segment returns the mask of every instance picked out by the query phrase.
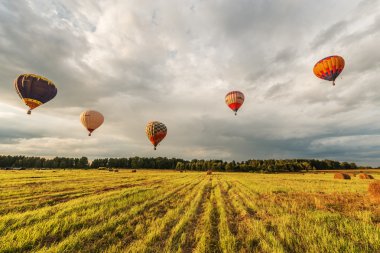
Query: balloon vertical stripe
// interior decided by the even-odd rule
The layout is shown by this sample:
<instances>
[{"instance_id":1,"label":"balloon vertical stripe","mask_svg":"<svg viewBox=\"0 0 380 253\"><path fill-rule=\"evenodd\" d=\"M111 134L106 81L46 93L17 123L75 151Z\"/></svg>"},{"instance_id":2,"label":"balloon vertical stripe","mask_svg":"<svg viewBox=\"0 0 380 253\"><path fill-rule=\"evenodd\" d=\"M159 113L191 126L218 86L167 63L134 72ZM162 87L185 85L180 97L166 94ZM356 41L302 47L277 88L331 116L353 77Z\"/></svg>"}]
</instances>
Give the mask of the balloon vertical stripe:
<instances>
[{"instance_id":1,"label":"balloon vertical stripe","mask_svg":"<svg viewBox=\"0 0 380 253\"><path fill-rule=\"evenodd\" d=\"M244 95L242 92L238 91L232 91L228 93L227 94L225 97L225 101L228 106L235 112L235 116L236 114L236 113L244 102Z\"/></svg>"}]
</instances>

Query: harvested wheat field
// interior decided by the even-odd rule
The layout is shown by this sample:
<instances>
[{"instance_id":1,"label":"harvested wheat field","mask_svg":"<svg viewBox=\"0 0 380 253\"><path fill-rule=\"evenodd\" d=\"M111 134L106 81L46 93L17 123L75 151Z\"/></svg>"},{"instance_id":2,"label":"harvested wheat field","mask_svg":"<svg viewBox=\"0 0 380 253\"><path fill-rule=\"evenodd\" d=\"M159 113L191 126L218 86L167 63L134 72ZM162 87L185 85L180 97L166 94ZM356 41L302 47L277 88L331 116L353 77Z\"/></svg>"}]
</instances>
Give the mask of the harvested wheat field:
<instances>
[{"instance_id":1,"label":"harvested wheat field","mask_svg":"<svg viewBox=\"0 0 380 253\"><path fill-rule=\"evenodd\" d=\"M368 180L334 180L330 174L277 174L223 173L213 172L212 177L203 172L186 172L140 171L133 173L129 170L119 170L118 174L99 170L59 170L55 171L0 171L0 252L204 252L380 252L380 211L378 205L368 200Z\"/></svg>"}]
</instances>

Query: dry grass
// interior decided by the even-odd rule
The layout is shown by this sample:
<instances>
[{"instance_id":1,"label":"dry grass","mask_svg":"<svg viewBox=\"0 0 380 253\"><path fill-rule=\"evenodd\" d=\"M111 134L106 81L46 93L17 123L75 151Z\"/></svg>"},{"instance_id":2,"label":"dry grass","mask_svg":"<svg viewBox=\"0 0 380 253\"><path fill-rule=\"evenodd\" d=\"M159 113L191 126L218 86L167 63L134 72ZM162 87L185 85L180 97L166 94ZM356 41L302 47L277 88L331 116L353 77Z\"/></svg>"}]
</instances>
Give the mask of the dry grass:
<instances>
[{"instance_id":1,"label":"dry grass","mask_svg":"<svg viewBox=\"0 0 380 253\"><path fill-rule=\"evenodd\" d=\"M343 173L337 173L335 174L334 175L334 179L344 179L348 180L346 179L351 179L350 175Z\"/></svg>"}]
</instances>

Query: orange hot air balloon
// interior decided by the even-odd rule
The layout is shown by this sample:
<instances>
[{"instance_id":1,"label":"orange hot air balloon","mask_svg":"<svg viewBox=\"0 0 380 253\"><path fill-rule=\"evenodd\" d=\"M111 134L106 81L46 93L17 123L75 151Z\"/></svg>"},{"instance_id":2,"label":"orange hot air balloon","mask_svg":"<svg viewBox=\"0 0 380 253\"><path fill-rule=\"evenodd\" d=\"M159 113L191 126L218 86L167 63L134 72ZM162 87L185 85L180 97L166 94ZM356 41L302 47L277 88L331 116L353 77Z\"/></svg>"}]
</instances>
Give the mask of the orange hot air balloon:
<instances>
[{"instance_id":1,"label":"orange hot air balloon","mask_svg":"<svg viewBox=\"0 0 380 253\"><path fill-rule=\"evenodd\" d=\"M237 112L244 102L244 100L245 98L243 93L239 91L232 91L228 93L227 94L225 97L225 102L235 113L236 116Z\"/></svg>"},{"instance_id":2,"label":"orange hot air balloon","mask_svg":"<svg viewBox=\"0 0 380 253\"><path fill-rule=\"evenodd\" d=\"M318 77L325 80L332 81L332 84L335 85L335 80L343 70L345 65L345 63L344 59L340 56L335 55L333 56L329 56L321 60L316 63L313 69L314 74Z\"/></svg>"},{"instance_id":3,"label":"orange hot air balloon","mask_svg":"<svg viewBox=\"0 0 380 253\"><path fill-rule=\"evenodd\" d=\"M104 121L104 118L102 114L96 111L92 110L86 110L88 111L84 111L80 116L81 123L82 123L85 128L89 131L89 134L87 135L91 136L91 133L100 126L101 126Z\"/></svg>"},{"instance_id":4,"label":"orange hot air balloon","mask_svg":"<svg viewBox=\"0 0 380 253\"><path fill-rule=\"evenodd\" d=\"M157 121L153 121L148 123L145 130L148 138L154 146L154 150L156 150L156 146L164 139L167 134L167 127L162 123Z\"/></svg>"},{"instance_id":5,"label":"orange hot air balloon","mask_svg":"<svg viewBox=\"0 0 380 253\"><path fill-rule=\"evenodd\" d=\"M57 89L53 82L46 78L42 76L33 74L21 74L14 82L14 84L16 91L20 97L29 108L27 114L31 114L31 110L32 110L41 105L49 101L55 97L57 93Z\"/></svg>"}]
</instances>

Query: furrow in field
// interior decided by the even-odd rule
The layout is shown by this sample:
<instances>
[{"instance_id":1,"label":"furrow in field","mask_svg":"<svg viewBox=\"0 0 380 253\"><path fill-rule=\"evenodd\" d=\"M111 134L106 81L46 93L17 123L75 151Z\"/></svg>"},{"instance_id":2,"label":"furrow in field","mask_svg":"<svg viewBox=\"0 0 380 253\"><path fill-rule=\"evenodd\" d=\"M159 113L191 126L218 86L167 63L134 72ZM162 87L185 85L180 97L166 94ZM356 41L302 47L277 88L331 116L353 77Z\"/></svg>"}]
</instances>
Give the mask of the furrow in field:
<instances>
[{"instance_id":1,"label":"furrow in field","mask_svg":"<svg viewBox=\"0 0 380 253\"><path fill-rule=\"evenodd\" d=\"M109 216L100 223L92 224L73 233L68 236L62 241L57 244L53 245L49 248L47 244L40 252L48 252L75 251L82 250L91 252L94 251L103 251L105 247L121 240L121 238L128 239L133 238L133 230L131 230L134 226L129 225L135 217L139 217L151 211L156 206L163 208L170 201L177 196L183 196L197 184L195 183L188 183L183 186L177 186L177 188L161 195L159 191L148 201L134 205L120 213Z\"/></svg>"},{"instance_id":2,"label":"furrow in field","mask_svg":"<svg viewBox=\"0 0 380 253\"><path fill-rule=\"evenodd\" d=\"M233 220L234 213L228 202L225 201L225 196L226 192L222 193L222 187L221 176L217 176L216 179L215 196L218 212L220 216L220 221L218 226L220 241L220 245L223 252L235 252L237 251L235 235L237 234L237 230L236 225Z\"/></svg>"},{"instance_id":3,"label":"furrow in field","mask_svg":"<svg viewBox=\"0 0 380 253\"><path fill-rule=\"evenodd\" d=\"M131 195L126 198L122 196L111 198L111 201L105 201L101 204L97 203L95 198L93 198L93 202L89 202L86 209L76 209L78 212L59 212L52 217L51 216L47 222L43 219L36 223L24 228L20 228L16 231L11 230L1 238L0 236L0 242L4 241L3 248L9 243L9 239L17 241L18 245L22 245L37 246L35 245L43 246L60 240L78 230L95 225L120 214L122 212L129 209L134 206L145 202L155 198L155 192L150 191L148 192L142 191L138 193ZM180 186L166 194L162 195L166 197L170 196L187 186ZM26 240L26 242L22 242L22 240Z\"/></svg>"},{"instance_id":4,"label":"furrow in field","mask_svg":"<svg viewBox=\"0 0 380 253\"><path fill-rule=\"evenodd\" d=\"M1 195L3 200L12 199L12 200L21 199L29 197L34 197L51 193L51 189L53 188L55 192L62 192L79 189L94 189L106 187L112 183L113 185L131 183L139 183L132 178L126 179L122 179L117 181L110 179L103 180L99 181L99 177L97 180L84 180L86 179L78 180L71 180L52 182L40 182L36 181L28 183L24 182L15 185L13 184L8 186L1 189Z\"/></svg>"},{"instance_id":5,"label":"furrow in field","mask_svg":"<svg viewBox=\"0 0 380 253\"><path fill-rule=\"evenodd\" d=\"M263 227L259 220L255 217L255 211L253 208L246 206L246 200L241 197L239 191L236 186L233 182L229 182L229 189L226 195L224 195L226 198L226 202L229 202L230 208L234 209L232 219L234 219L237 227L237 233L236 237L237 245L237 252L266 252L259 247L259 245L261 238L260 231Z\"/></svg>"},{"instance_id":6,"label":"furrow in field","mask_svg":"<svg viewBox=\"0 0 380 253\"><path fill-rule=\"evenodd\" d=\"M7 232L21 228L25 229L27 227L40 222L44 222L48 219L55 217L59 219L62 219L75 213L81 212L84 210L91 211L91 209L95 209L101 205L106 205L118 200L126 198L136 194L142 193L158 187L157 185L149 188L143 187L137 187L126 189L121 192L109 192L97 195L88 196L52 206L45 207L30 211L27 211L23 213L13 213L5 215L0 218L0 235L1 235ZM96 200L97 205L93 206Z\"/></svg>"},{"instance_id":7,"label":"furrow in field","mask_svg":"<svg viewBox=\"0 0 380 253\"><path fill-rule=\"evenodd\" d=\"M207 245L205 250L208 252L223 252L220 243L221 238L219 233L220 215L218 208L215 191L216 186L213 179L210 199L209 220L209 229L208 233L210 234L209 240L205 240L205 244Z\"/></svg>"},{"instance_id":8,"label":"furrow in field","mask_svg":"<svg viewBox=\"0 0 380 253\"><path fill-rule=\"evenodd\" d=\"M180 246L175 246L174 239L172 242L170 247L174 252L173 246L178 248L174 251L180 252L189 253L193 251L198 243L200 239L199 235L200 235L199 231L203 231L204 227L204 221L203 221L207 204L209 202L212 188L211 181L209 180L202 192L202 196L200 201L195 204L195 209L191 215L190 211L191 216L189 216L183 221L183 225L186 227L178 231L183 231L182 234L178 233L176 235L174 238L180 238Z\"/></svg>"},{"instance_id":9,"label":"furrow in field","mask_svg":"<svg viewBox=\"0 0 380 253\"><path fill-rule=\"evenodd\" d=\"M72 214L89 208L93 208L93 202L96 201L98 205L102 205L111 203L120 199L122 199L139 192L149 190L153 190L162 186L159 184L151 184L147 183L147 185L143 184L142 186L125 189L122 193L117 192L107 192L96 195L92 195L62 203L58 205L45 207L31 211L27 211L23 213L11 213L0 217L0 235L9 230L14 230L20 227L26 228L25 227L40 221L42 221L55 216L61 219ZM166 184L181 184L181 181L176 178L166 182Z\"/></svg>"},{"instance_id":10,"label":"furrow in field","mask_svg":"<svg viewBox=\"0 0 380 253\"><path fill-rule=\"evenodd\" d=\"M173 199L174 205L165 208L162 215L159 215L157 218L153 217L141 227L139 229L139 239L133 242L124 249L122 251L131 252L164 252L165 241L170 237L170 233L180 219L185 210L199 193L199 191L203 190L206 184L206 180L202 180L198 185L191 190L184 196L178 199ZM151 215L156 216L153 212Z\"/></svg>"},{"instance_id":11,"label":"furrow in field","mask_svg":"<svg viewBox=\"0 0 380 253\"><path fill-rule=\"evenodd\" d=\"M215 196L215 186L216 182L212 175L208 179L210 184L208 186L206 193L205 201L202 206L202 212L196 225L194 230L192 231L191 236L188 240L190 241L191 248L186 248L185 252L211 252L215 253L223 252L219 243L220 239L218 227L220 222L220 215L218 211Z\"/></svg>"},{"instance_id":12,"label":"furrow in field","mask_svg":"<svg viewBox=\"0 0 380 253\"><path fill-rule=\"evenodd\" d=\"M259 195L258 193L254 192L246 185L238 181L234 185L234 196L236 196L236 201L232 202L240 212L242 218L245 222L240 224L246 225L244 229L250 231L249 237L245 238L248 244L251 247L260 252L288 252L281 241L278 232L271 219L272 214L268 213L269 208L267 208L259 203L262 201L258 199Z\"/></svg>"},{"instance_id":13,"label":"furrow in field","mask_svg":"<svg viewBox=\"0 0 380 253\"><path fill-rule=\"evenodd\" d=\"M26 212L24 211L35 209L46 206L51 206L74 199L110 191L126 188L134 187L144 185L158 184L162 182L162 180L154 180L140 183L123 183L119 185L115 185L111 187L103 182L100 186L95 184L97 187L93 187L93 183L90 188L85 185L81 185L81 188L73 190L73 188L69 188L70 190L57 191L51 192L47 192L34 195L34 191L32 188L29 193L31 195L23 198L16 198L9 201L1 201L2 207L0 207L0 214L6 214L12 212Z\"/></svg>"},{"instance_id":14,"label":"furrow in field","mask_svg":"<svg viewBox=\"0 0 380 253\"><path fill-rule=\"evenodd\" d=\"M222 198L222 202L224 205L226 213L226 217L228 226L234 238L235 242L235 247L234 252L242 252L240 251L247 246L244 243L243 237L241 235L242 230L241 225L240 215L239 211L233 203L236 197L235 190L232 183L226 180L221 180L219 184Z\"/></svg>"},{"instance_id":15,"label":"furrow in field","mask_svg":"<svg viewBox=\"0 0 380 253\"><path fill-rule=\"evenodd\" d=\"M165 245L164 252L177 252L190 251L192 248L191 238L195 240L193 233L195 230L194 224L195 226L203 210L203 205L206 199L210 192L211 186L211 182L206 180L206 183L202 190L199 190L198 193L192 202L191 202L189 207L181 217L181 218L171 231L169 237L166 241Z\"/></svg>"}]
</instances>

